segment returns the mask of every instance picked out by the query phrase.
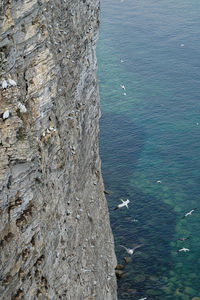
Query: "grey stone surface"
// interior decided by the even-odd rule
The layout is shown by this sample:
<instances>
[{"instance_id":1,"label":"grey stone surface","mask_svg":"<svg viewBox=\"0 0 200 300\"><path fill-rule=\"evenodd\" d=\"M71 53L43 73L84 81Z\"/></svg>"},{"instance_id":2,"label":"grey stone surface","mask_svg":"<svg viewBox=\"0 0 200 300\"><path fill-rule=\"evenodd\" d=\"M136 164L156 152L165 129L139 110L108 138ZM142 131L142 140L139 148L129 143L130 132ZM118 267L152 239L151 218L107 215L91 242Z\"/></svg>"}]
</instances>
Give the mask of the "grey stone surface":
<instances>
[{"instance_id":1,"label":"grey stone surface","mask_svg":"<svg viewBox=\"0 0 200 300\"><path fill-rule=\"evenodd\" d=\"M103 192L104 188L102 178L98 146L99 124L99 99L96 75L96 64L95 47L97 38L99 21L99 0L1 0L0 16L0 171L0 299L56 299L79 300L85 299L116 300L116 280L114 270L116 263L112 233L110 228L107 204ZM3 89L3 82L13 79L17 84ZM9 117L4 119L3 114L8 109Z\"/></svg>"}]
</instances>

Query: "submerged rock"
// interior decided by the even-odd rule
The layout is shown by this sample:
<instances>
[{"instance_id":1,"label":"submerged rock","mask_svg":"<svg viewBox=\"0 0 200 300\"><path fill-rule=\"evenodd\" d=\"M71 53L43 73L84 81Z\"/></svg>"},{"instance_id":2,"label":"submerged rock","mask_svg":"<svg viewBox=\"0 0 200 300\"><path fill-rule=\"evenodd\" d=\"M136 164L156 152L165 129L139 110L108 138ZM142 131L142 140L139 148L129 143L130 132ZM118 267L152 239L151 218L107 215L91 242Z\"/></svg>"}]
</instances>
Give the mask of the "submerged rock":
<instances>
[{"instance_id":1,"label":"submerged rock","mask_svg":"<svg viewBox=\"0 0 200 300\"><path fill-rule=\"evenodd\" d=\"M137 293L137 289L128 289L127 291L130 293L135 294Z\"/></svg>"},{"instance_id":2,"label":"submerged rock","mask_svg":"<svg viewBox=\"0 0 200 300\"><path fill-rule=\"evenodd\" d=\"M115 272L117 279L121 279L124 274L124 271L120 270L115 270Z\"/></svg>"},{"instance_id":3,"label":"submerged rock","mask_svg":"<svg viewBox=\"0 0 200 300\"><path fill-rule=\"evenodd\" d=\"M131 261L131 258L129 257L125 257L127 256L123 257L124 262L127 264Z\"/></svg>"},{"instance_id":4,"label":"submerged rock","mask_svg":"<svg viewBox=\"0 0 200 300\"><path fill-rule=\"evenodd\" d=\"M151 275L149 278L149 280L154 281L158 281L160 279L154 275Z\"/></svg>"},{"instance_id":5,"label":"submerged rock","mask_svg":"<svg viewBox=\"0 0 200 300\"><path fill-rule=\"evenodd\" d=\"M115 270L120 270L124 268L124 265L120 264L118 264L115 268Z\"/></svg>"},{"instance_id":6,"label":"submerged rock","mask_svg":"<svg viewBox=\"0 0 200 300\"><path fill-rule=\"evenodd\" d=\"M188 286L189 287L185 287L184 292L189 295L193 295L193 297L196 293L196 291L192 288Z\"/></svg>"},{"instance_id":7,"label":"submerged rock","mask_svg":"<svg viewBox=\"0 0 200 300\"><path fill-rule=\"evenodd\" d=\"M144 275L146 274L138 274L140 275L136 275L134 279L135 282L137 283L145 281L146 276Z\"/></svg>"}]
</instances>

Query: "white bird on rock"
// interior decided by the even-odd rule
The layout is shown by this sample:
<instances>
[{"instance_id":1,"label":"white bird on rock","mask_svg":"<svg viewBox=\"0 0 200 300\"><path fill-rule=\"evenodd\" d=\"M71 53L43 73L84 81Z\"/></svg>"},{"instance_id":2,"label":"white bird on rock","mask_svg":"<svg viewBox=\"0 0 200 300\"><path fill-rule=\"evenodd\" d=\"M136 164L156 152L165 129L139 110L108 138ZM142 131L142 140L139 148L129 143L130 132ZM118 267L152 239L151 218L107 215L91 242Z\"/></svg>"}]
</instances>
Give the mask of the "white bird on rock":
<instances>
[{"instance_id":1,"label":"white bird on rock","mask_svg":"<svg viewBox=\"0 0 200 300\"><path fill-rule=\"evenodd\" d=\"M4 120L8 119L10 115L10 111L8 109L4 111L3 116L3 120Z\"/></svg>"},{"instance_id":2,"label":"white bird on rock","mask_svg":"<svg viewBox=\"0 0 200 300\"><path fill-rule=\"evenodd\" d=\"M179 252L187 252L191 250L187 248L186 248L182 248L177 251Z\"/></svg>"},{"instance_id":3,"label":"white bird on rock","mask_svg":"<svg viewBox=\"0 0 200 300\"><path fill-rule=\"evenodd\" d=\"M2 79L2 89L6 89L8 86L7 81L4 79Z\"/></svg>"},{"instance_id":4,"label":"white bird on rock","mask_svg":"<svg viewBox=\"0 0 200 300\"><path fill-rule=\"evenodd\" d=\"M9 77L7 81L10 86L17 86L17 83L12 79L10 78Z\"/></svg>"},{"instance_id":5,"label":"white bird on rock","mask_svg":"<svg viewBox=\"0 0 200 300\"><path fill-rule=\"evenodd\" d=\"M122 203L118 204L116 208L113 210L116 210L125 206L128 208L128 203L129 205L130 201L128 198L125 202L123 199L120 199Z\"/></svg>"},{"instance_id":6,"label":"white bird on rock","mask_svg":"<svg viewBox=\"0 0 200 300\"><path fill-rule=\"evenodd\" d=\"M137 249L145 245L143 244L139 244L141 245L137 245L133 248L126 248L126 247L122 245L118 245L124 248L127 252L128 254L132 255L135 251Z\"/></svg>"},{"instance_id":7,"label":"white bird on rock","mask_svg":"<svg viewBox=\"0 0 200 300\"><path fill-rule=\"evenodd\" d=\"M20 102L18 102L18 107L21 113L26 113L27 111L27 110L25 106L25 105Z\"/></svg>"}]
</instances>

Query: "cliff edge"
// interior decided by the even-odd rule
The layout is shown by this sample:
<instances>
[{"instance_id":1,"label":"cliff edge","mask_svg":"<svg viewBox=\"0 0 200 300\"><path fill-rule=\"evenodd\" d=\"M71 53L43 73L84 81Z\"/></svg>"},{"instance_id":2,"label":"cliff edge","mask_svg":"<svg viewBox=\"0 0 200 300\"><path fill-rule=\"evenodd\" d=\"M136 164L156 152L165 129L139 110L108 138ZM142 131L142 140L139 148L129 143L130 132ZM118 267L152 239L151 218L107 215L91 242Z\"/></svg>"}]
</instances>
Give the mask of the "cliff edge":
<instances>
[{"instance_id":1,"label":"cliff edge","mask_svg":"<svg viewBox=\"0 0 200 300\"><path fill-rule=\"evenodd\" d=\"M112 233L110 228L107 204L103 192L104 188L102 179L98 146L99 124L99 99L96 75L96 61L95 50L99 21L99 0L2 0L0 13L0 170L0 299L25 300L33 299L102 300L116 300L116 280L114 270L116 263Z\"/></svg>"}]
</instances>

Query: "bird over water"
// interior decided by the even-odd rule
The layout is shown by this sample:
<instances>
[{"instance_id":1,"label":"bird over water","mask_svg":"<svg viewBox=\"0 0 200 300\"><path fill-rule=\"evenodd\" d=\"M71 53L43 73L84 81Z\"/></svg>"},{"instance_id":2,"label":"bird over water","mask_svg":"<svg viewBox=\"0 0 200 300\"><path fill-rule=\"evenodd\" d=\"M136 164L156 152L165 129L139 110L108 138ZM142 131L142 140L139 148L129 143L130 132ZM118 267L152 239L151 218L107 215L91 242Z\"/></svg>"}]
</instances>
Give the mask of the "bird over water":
<instances>
[{"instance_id":1,"label":"bird over water","mask_svg":"<svg viewBox=\"0 0 200 300\"><path fill-rule=\"evenodd\" d=\"M178 252L187 252L191 250L187 248L182 247L184 248L179 249Z\"/></svg>"},{"instance_id":2,"label":"bird over water","mask_svg":"<svg viewBox=\"0 0 200 300\"><path fill-rule=\"evenodd\" d=\"M191 215L192 215L192 213L198 208L195 208L185 214L182 218L182 219L187 217Z\"/></svg>"},{"instance_id":3,"label":"bird over water","mask_svg":"<svg viewBox=\"0 0 200 300\"><path fill-rule=\"evenodd\" d=\"M183 242L189 239L191 237L182 237L184 238L180 238L176 239L179 240Z\"/></svg>"},{"instance_id":4,"label":"bird over water","mask_svg":"<svg viewBox=\"0 0 200 300\"><path fill-rule=\"evenodd\" d=\"M125 206L128 208L128 203L129 205L130 201L128 198L125 202L123 199L120 199L122 203L118 204L117 207L116 206L114 210L116 210Z\"/></svg>"},{"instance_id":5,"label":"bird over water","mask_svg":"<svg viewBox=\"0 0 200 300\"><path fill-rule=\"evenodd\" d=\"M145 245L143 244L139 244L141 245L136 245L135 247L131 248L126 248L125 246L121 245L119 246L122 247L126 250L128 254L132 255L135 251L137 249Z\"/></svg>"}]
</instances>

